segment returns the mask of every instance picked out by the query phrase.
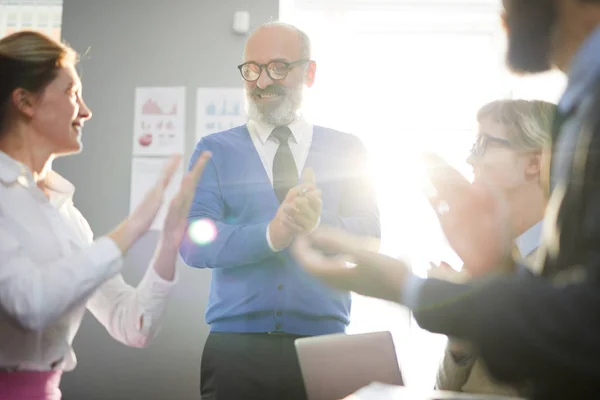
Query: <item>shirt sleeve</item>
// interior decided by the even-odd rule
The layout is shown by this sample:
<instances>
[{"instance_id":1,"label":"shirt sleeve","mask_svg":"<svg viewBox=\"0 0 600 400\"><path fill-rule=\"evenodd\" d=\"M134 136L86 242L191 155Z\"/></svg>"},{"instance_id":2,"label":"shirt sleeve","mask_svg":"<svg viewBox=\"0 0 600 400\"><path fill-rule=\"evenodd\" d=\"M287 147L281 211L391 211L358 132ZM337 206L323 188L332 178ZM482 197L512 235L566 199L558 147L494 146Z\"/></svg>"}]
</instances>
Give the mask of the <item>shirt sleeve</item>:
<instances>
[{"instance_id":1,"label":"shirt sleeve","mask_svg":"<svg viewBox=\"0 0 600 400\"><path fill-rule=\"evenodd\" d=\"M451 351L451 341L456 340L451 338L450 339L447 345L436 376L436 390L461 391L468 379L474 364L475 364L476 358L472 350L465 354L458 357Z\"/></svg>"},{"instance_id":2,"label":"shirt sleeve","mask_svg":"<svg viewBox=\"0 0 600 400\"><path fill-rule=\"evenodd\" d=\"M122 254L118 247L110 238L102 237L90 243L90 245L65 257L50 261L33 260L19 241L6 227L4 221L0 216L0 307L21 326L29 330L41 330L53 323L73 307L85 301L101 284L118 273L122 266Z\"/></svg>"},{"instance_id":3,"label":"shirt sleeve","mask_svg":"<svg viewBox=\"0 0 600 400\"><path fill-rule=\"evenodd\" d=\"M175 278L171 281L166 281L159 276L152 265L147 270L145 275L139 285L135 288L126 283L121 274L119 274L101 286L87 304L89 310L107 330L113 338L129 346L136 347L145 347L155 336L161 325L167 302L173 289L177 285L179 275L176 269Z\"/></svg>"},{"instance_id":4,"label":"shirt sleeve","mask_svg":"<svg viewBox=\"0 0 600 400\"><path fill-rule=\"evenodd\" d=\"M116 275L99 287L87 303L87 307L90 311L107 330L112 337L128 346L137 347L145 347L154 337L158 331L161 324L168 299L178 280L179 274L176 268L173 281L166 281L157 274L153 265L158 261L154 258L139 285L134 287L126 283L120 273ZM80 223L81 228L88 237L90 242L93 240L93 233L86 220L81 216Z\"/></svg>"}]
</instances>

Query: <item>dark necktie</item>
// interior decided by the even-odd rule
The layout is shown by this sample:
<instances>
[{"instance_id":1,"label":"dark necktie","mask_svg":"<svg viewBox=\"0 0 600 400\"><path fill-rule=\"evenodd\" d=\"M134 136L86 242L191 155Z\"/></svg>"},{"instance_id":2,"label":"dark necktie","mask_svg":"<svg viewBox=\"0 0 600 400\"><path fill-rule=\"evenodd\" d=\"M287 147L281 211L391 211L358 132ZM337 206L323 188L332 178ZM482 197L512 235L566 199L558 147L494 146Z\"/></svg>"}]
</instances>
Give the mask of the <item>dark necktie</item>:
<instances>
[{"instance_id":1,"label":"dark necktie","mask_svg":"<svg viewBox=\"0 0 600 400\"><path fill-rule=\"evenodd\" d=\"M295 186L298 185L299 179L298 171L288 142L292 131L286 126L275 127L270 136L276 138L279 143L279 146L275 155L273 165L273 186L278 199L282 203L290 189Z\"/></svg>"}]
</instances>

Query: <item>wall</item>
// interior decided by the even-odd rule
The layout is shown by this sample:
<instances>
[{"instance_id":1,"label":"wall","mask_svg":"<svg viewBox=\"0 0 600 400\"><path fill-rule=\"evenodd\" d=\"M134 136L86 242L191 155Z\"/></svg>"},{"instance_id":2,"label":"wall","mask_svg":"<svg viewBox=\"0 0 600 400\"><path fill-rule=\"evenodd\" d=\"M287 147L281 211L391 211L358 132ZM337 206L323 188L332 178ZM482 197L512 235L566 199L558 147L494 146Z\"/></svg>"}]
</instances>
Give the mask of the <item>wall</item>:
<instances>
[{"instance_id":1,"label":"wall","mask_svg":"<svg viewBox=\"0 0 600 400\"><path fill-rule=\"evenodd\" d=\"M79 155L56 160L55 169L74 183L77 188L74 200L98 236L106 233L128 214L133 120L134 92L136 86L187 86L187 161L194 147L194 88L201 86L236 86L242 84L235 66L240 62L244 38L233 34L230 28L234 11L247 10L251 12L251 28L278 15L278 0L251 2L239 0L174 0L169 2L156 0L64 0L62 35L79 53L91 49L83 58L80 68L84 87L84 97L94 114L83 130L84 151ZM65 400L124 399L198 399L201 351L208 332L204 319L210 272L190 268L180 263L181 280L169 305L164 325L157 339L146 350L128 348L112 339L103 328L91 315L87 315L74 342L75 349L79 362L76 370L65 374L62 387ZM156 233L147 235L129 254L123 274L129 283L138 283L153 252L157 237Z\"/></svg>"}]
</instances>

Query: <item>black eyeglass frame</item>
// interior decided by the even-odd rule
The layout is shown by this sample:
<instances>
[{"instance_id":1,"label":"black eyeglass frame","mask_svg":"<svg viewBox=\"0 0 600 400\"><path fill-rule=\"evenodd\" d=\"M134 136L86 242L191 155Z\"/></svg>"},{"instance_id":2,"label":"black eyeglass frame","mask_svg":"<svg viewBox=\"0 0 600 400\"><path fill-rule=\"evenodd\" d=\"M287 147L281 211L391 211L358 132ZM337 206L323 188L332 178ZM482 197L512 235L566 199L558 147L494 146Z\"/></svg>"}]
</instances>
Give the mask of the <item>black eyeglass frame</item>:
<instances>
[{"instance_id":1,"label":"black eyeglass frame","mask_svg":"<svg viewBox=\"0 0 600 400\"><path fill-rule=\"evenodd\" d=\"M266 64L259 64L253 61L249 61L239 65L237 67L243 79L249 82L253 82L257 81L260 77L264 69L271 80L276 81L280 81L285 79L289 73L289 71L298 65L305 63L309 63L313 61L309 59L302 59L292 62L288 62L281 60L273 60ZM285 68L285 76L281 78L274 78L269 70L269 66L276 63L283 64ZM247 65L256 65L259 69L258 74L256 79L252 80L246 78L243 73L243 68Z\"/></svg>"}]
</instances>

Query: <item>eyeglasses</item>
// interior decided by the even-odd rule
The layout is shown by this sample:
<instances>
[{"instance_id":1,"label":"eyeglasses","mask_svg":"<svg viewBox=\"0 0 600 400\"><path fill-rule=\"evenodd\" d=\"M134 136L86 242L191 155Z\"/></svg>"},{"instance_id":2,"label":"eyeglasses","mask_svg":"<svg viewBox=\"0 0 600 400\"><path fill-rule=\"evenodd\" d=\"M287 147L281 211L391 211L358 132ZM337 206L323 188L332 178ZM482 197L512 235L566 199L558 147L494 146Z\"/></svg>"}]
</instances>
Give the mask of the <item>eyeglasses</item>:
<instances>
[{"instance_id":1,"label":"eyeglasses","mask_svg":"<svg viewBox=\"0 0 600 400\"><path fill-rule=\"evenodd\" d=\"M480 134L473 145L470 153L471 157L481 157L485 152L490 144L496 144L509 149L514 149L514 146L509 141L505 139L492 136L485 134Z\"/></svg>"},{"instance_id":2,"label":"eyeglasses","mask_svg":"<svg viewBox=\"0 0 600 400\"><path fill-rule=\"evenodd\" d=\"M292 68L298 65L312 61L307 59L303 59L293 62L288 62L277 60L272 61L267 64L259 64L252 61L242 64L237 67L239 70L243 79L249 82L253 82L259 79L263 69L265 69L270 79L274 81L279 81L285 79Z\"/></svg>"}]
</instances>

